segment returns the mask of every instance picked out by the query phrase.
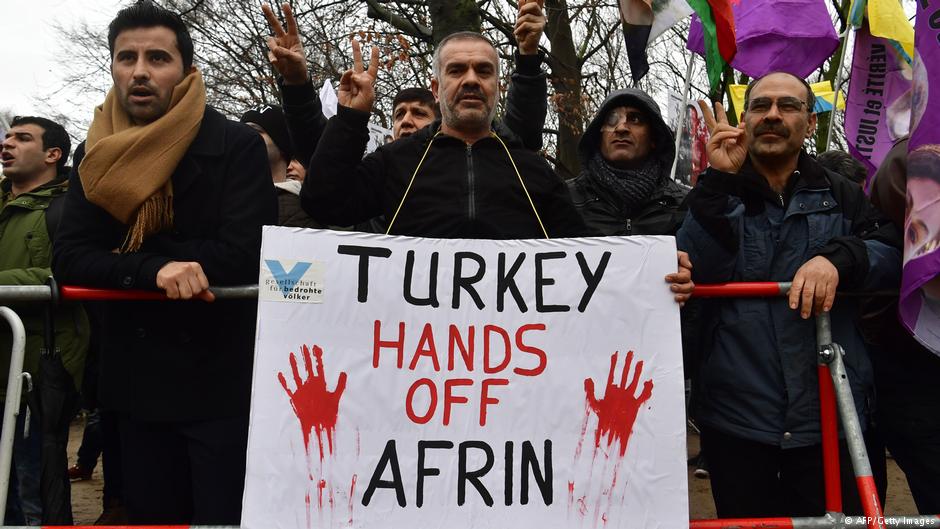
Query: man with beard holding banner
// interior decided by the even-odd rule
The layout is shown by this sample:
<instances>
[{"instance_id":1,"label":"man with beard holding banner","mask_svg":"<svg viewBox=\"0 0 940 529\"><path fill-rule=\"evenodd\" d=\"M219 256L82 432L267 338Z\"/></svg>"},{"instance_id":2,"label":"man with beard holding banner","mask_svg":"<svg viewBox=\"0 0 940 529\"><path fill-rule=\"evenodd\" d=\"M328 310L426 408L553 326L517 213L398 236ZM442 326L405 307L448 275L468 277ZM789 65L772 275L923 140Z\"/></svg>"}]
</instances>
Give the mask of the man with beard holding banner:
<instances>
[{"instance_id":1,"label":"man with beard holding banner","mask_svg":"<svg viewBox=\"0 0 940 529\"><path fill-rule=\"evenodd\" d=\"M197 299L189 303L147 302L106 302L99 307L102 323L100 398L103 405L118 412L126 509L132 524L238 525L244 480L256 306L254 299L207 305L215 298L208 286L250 284L257 280L262 225L277 222L277 206L264 144L255 130L228 120L206 104L206 92L200 72L194 67L192 38L179 16L145 0L120 11L109 27L113 88L96 111L85 142L77 148L61 226L54 248L53 274L63 283L119 289L162 290L170 299Z\"/></svg>"},{"instance_id":2,"label":"man with beard holding banner","mask_svg":"<svg viewBox=\"0 0 940 529\"><path fill-rule=\"evenodd\" d=\"M865 290L897 286L900 259L898 229L873 209L859 186L836 174L825 170L801 148L815 130L814 96L807 82L788 73L774 72L752 82L745 95L745 110L737 127L729 125L723 107L716 103L717 120L704 101L700 104L712 135L708 143L709 167L688 197L689 212L676 240L695 262L694 280L706 283L736 281L792 281L788 299L722 299L707 313L704 336L714 336L706 348L695 391L703 449L710 466L713 493L719 518L795 516L815 516L825 514L822 468L815 328L811 315L831 311L833 339L846 349L845 361L863 428L867 425L873 386L871 362L854 320L858 310L850 299L836 299L836 289ZM845 513L862 512L850 465L842 465ZM883 498L885 471L884 450L869 449L875 476ZM846 446L842 443L843 461L848 461Z\"/></svg>"}]
</instances>

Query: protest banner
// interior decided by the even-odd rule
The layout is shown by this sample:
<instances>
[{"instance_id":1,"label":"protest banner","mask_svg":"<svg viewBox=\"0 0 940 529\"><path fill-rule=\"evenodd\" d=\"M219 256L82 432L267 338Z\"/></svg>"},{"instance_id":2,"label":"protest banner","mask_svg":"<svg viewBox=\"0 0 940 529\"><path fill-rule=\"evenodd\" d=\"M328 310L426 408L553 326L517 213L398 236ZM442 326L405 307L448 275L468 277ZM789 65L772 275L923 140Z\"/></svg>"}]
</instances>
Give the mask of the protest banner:
<instances>
[{"instance_id":1,"label":"protest banner","mask_svg":"<svg viewBox=\"0 0 940 529\"><path fill-rule=\"evenodd\" d=\"M866 21L857 31L845 113L845 131L849 152L866 166L870 180L893 144L908 133L910 117L911 69L906 62L898 57L896 50L888 39L872 36Z\"/></svg>"},{"instance_id":2,"label":"protest banner","mask_svg":"<svg viewBox=\"0 0 940 529\"><path fill-rule=\"evenodd\" d=\"M902 321L918 341L934 352L940 354L940 255L940 244L940 5L936 2L919 2L916 16L915 39L915 55L913 65L913 85L910 95L910 127L911 131L907 169L907 217L905 221L904 265L899 310Z\"/></svg>"},{"instance_id":3,"label":"protest banner","mask_svg":"<svg viewBox=\"0 0 940 529\"><path fill-rule=\"evenodd\" d=\"M242 526L249 529L332 527L449 528L688 527L684 394L678 307L663 277L677 268L673 237L622 237L525 241L446 240L264 227L247 471Z\"/></svg>"}]
</instances>

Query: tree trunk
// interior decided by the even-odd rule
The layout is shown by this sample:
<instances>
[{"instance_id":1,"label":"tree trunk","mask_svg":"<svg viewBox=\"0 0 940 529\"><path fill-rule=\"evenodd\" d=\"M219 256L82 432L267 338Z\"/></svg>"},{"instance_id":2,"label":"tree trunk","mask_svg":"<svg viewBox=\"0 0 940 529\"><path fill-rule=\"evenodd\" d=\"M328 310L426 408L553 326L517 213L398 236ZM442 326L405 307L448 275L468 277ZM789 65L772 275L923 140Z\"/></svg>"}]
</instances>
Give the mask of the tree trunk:
<instances>
[{"instance_id":1,"label":"tree trunk","mask_svg":"<svg viewBox=\"0 0 940 529\"><path fill-rule=\"evenodd\" d=\"M431 21L433 42L435 46L445 37L455 32L468 31L481 32L482 20L480 12L474 0L427 0Z\"/></svg>"},{"instance_id":2,"label":"tree trunk","mask_svg":"<svg viewBox=\"0 0 940 529\"><path fill-rule=\"evenodd\" d=\"M563 177L570 178L578 175L580 171L580 163L577 151L578 144L583 132L583 125L586 118L582 98L581 67L573 39L567 4L566 0L546 0L545 9L547 16L546 34L551 44L551 53L548 58L548 63L551 69L550 79L555 93L553 103L556 108L558 119L558 135L556 151L557 164L556 168Z\"/></svg>"}]
</instances>

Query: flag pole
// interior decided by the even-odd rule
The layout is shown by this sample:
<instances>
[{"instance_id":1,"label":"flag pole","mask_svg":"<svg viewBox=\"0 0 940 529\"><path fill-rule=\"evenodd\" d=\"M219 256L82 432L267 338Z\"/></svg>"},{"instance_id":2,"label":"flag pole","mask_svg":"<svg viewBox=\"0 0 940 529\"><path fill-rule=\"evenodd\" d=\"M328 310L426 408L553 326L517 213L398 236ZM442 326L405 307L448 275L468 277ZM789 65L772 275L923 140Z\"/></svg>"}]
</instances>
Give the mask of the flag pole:
<instances>
[{"instance_id":1,"label":"flag pole","mask_svg":"<svg viewBox=\"0 0 940 529\"><path fill-rule=\"evenodd\" d=\"M675 154L670 174L671 179L675 181L678 161L678 155L682 133L683 121L687 108L690 93L692 70L696 55L694 52L689 54L690 55L685 76L682 97L682 107L680 111L680 118L677 124L675 134Z\"/></svg>"},{"instance_id":2,"label":"flag pole","mask_svg":"<svg viewBox=\"0 0 940 529\"><path fill-rule=\"evenodd\" d=\"M854 33L854 26L849 22L845 30L844 39L842 47L842 54L838 67L834 89L833 106L829 118L829 124L824 151L828 151L830 147L834 130L835 117L838 110L838 101L840 94L842 84L844 80L843 69L845 59L848 49L848 44Z\"/></svg>"}]
</instances>

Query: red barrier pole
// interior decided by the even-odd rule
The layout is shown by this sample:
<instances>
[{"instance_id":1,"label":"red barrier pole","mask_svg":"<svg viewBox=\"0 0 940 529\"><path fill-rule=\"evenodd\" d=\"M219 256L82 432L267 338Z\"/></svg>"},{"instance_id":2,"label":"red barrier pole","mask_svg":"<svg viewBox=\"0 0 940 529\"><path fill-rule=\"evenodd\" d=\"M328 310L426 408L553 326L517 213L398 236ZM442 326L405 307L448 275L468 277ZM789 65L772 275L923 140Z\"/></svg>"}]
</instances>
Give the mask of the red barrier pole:
<instances>
[{"instance_id":1,"label":"red barrier pole","mask_svg":"<svg viewBox=\"0 0 940 529\"><path fill-rule=\"evenodd\" d=\"M723 297L772 297L785 295L789 290L791 283L787 282L738 282L734 283L699 284L695 286L693 293L693 297L700 298Z\"/></svg>"},{"instance_id":2,"label":"red barrier pole","mask_svg":"<svg viewBox=\"0 0 940 529\"><path fill-rule=\"evenodd\" d=\"M232 526L201 526L179 525L148 525L144 526L138 525L116 525L112 526L42 526L42 529L50 529L58 527L67 527L71 529L196 529L197 527L200 529L240 529Z\"/></svg>"},{"instance_id":3,"label":"red barrier pole","mask_svg":"<svg viewBox=\"0 0 940 529\"><path fill-rule=\"evenodd\" d=\"M164 301L168 299L163 291L127 290L105 289L74 286L60 286L60 299L64 301Z\"/></svg>"},{"instance_id":4,"label":"red barrier pole","mask_svg":"<svg viewBox=\"0 0 940 529\"><path fill-rule=\"evenodd\" d=\"M792 519L788 518L768 518L764 519L754 518L748 518L744 519L722 519L694 520L690 521L690 529L793 529L794 525Z\"/></svg>"},{"instance_id":5,"label":"red barrier pole","mask_svg":"<svg viewBox=\"0 0 940 529\"><path fill-rule=\"evenodd\" d=\"M700 284L695 286L693 297L701 298L752 297L774 297L787 295L791 282L742 282L735 283ZM61 286L59 299L70 301L158 301L167 299L161 291L106 289L72 286ZM0 286L0 292L6 295L8 299L31 301L48 301L49 297L44 287L28 286ZM257 298L257 285L214 287L209 288L218 298L241 299ZM876 295L897 295L896 291L863 293L867 296ZM839 295L847 296L860 295L860 293L846 292L839 292Z\"/></svg>"},{"instance_id":6,"label":"red barrier pole","mask_svg":"<svg viewBox=\"0 0 940 529\"><path fill-rule=\"evenodd\" d=\"M173 301L168 299L164 292L159 290L128 290L93 288L74 286L61 286L59 292L59 299L65 301ZM258 299L258 289L257 285L236 286L210 287L210 291L214 294L217 299Z\"/></svg>"},{"instance_id":7,"label":"red barrier pole","mask_svg":"<svg viewBox=\"0 0 940 529\"><path fill-rule=\"evenodd\" d=\"M836 397L828 365L820 364L818 368L819 388L820 414L822 441L826 511L832 513L842 513L841 481L839 446L837 422Z\"/></svg>"}]
</instances>

